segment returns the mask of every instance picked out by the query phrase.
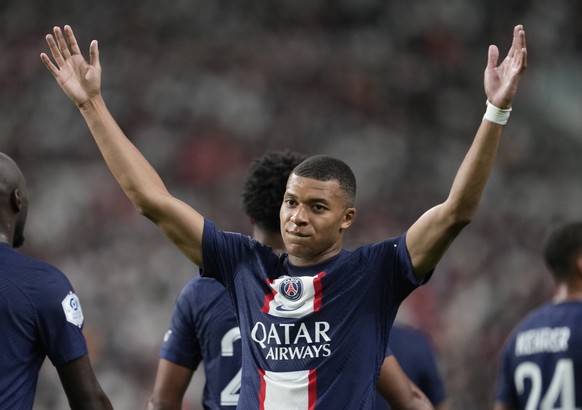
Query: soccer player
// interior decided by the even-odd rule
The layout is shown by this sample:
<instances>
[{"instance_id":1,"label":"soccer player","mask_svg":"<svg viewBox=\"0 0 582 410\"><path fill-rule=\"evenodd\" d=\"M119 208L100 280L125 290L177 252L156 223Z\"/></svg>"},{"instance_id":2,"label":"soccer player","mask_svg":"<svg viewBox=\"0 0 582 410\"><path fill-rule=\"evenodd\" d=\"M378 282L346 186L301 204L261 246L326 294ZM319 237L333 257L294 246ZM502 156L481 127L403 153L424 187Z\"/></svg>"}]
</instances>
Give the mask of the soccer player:
<instances>
[{"instance_id":1,"label":"soccer player","mask_svg":"<svg viewBox=\"0 0 582 410\"><path fill-rule=\"evenodd\" d=\"M385 355L391 326L401 302L416 288L428 280L448 247L473 217L493 166L504 125L507 120L527 59L524 30L520 24L514 28L512 45L506 58L498 65L499 53L497 46L490 45L484 76L484 86L488 105L472 144L458 171L446 200L427 211L402 235L350 251L343 249L344 234L355 220L355 177L349 166L339 159L323 155L310 156L296 167L289 177L280 212L281 232L287 253L278 254L252 237L221 230L186 203L171 195L158 174L122 131L109 111L100 90L101 70L97 40L91 41L89 63L84 58L70 26L57 27L46 38L54 63L45 52L39 56L63 90L80 110L110 170L136 209L157 225L192 262L203 268L203 274L226 285L240 324L243 364L238 409L290 409L371 408L375 401L375 388Z\"/></svg>"},{"instance_id":2,"label":"soccer player","mask_svg":"<svg viewBox=\"0 0 582 410\"><path fill-rule=\"evenodd\" d=\"M237 405L241 380L241 364L240 331L232 303L225 288L215 280L197 276L186 285L178 297L169 329L166 334L162 348L153 393L147 404L148 410L182 410L182 402L192 376L201 361L203 361L206 381L203 392L203 404L205 409L233 409ZM289 175L295 167L305 158L300 154L288 151L270 151L253 162L243 188L243 207L253 227L253 237L271 248L277 253L284 253L284 246L279 227L279 211ZM387 385L386 390L380 389L384 399L391 403L395 409L428 410L433 409L429 401L404 373L395 358L390 355L383 366L379 386Z\"/></svg>"},{"instance_id":3,"label":"soccer player","mask_svg":"<svg viewBox=\"0 0 582 410\"><path fill-rule=\"evenodd\" d=\"M510 335L502 350L494 410L541 409L582 409L582 222L571 222L560 226L551 232L544 246L544 260L555 282L555 295L552 301L536 309L526 316Z\"/></svg>"},{"instance_id":4,"label":"soccer player","mask_svg":"<svg viewBox=\"0 0 582 410\"><path fill-rule=\"evenodd\" d=\"M24 243L24 231L29 201L25 178L15 162L5 154L0 154L0 409L32 409L34 401L39 371L47 355L56 368L71 409L112 409L109 400L102 390L92 370L85 339L82 332L83 314L79 300L66 276L55 267L22 254L15 250Z\"/></svg>"}]
</instances>

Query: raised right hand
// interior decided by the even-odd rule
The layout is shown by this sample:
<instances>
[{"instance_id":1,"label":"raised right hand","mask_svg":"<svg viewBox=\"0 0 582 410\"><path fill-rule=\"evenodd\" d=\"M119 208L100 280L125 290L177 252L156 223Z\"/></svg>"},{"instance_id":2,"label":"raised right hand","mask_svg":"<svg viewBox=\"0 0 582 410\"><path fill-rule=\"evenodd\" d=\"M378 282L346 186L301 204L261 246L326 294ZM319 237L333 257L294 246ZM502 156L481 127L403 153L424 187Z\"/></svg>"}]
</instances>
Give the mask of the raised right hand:
<instances>
[{"instance_id":1,"label":"raised right hand","mask_svg":"<svg viewBox=\"0 0 582 410\"><path fill-rule=\"evenodd\" d=\"M40 54L41 59L49 71L54 76L58 83L65 93L77 106L81 106L94 97L100 94L101 80L101 68L99 60L99 54L97 41L93 40L90 45L89 53L90 59L89 64L83 57L71 27L66 24L62 31L60 27L54 27L54 37L51 33L46 36L46 40L56 65L51 60L45 52Z\"/></svg>"},{"instance_id":2,"label":"raised right hand","mask_svg":"<svg viewBox=\"0 0 582 410\"><path fill-rule=\"evenodd\" d=\"M517 91L519 81L527 66L527 54L525 32L522 25L516 25L513 31L513 39L511 47L505 59L498 65L499 54L499 50L497 46L493 45L489 46L488 55L487 66L485 70L484 81L485 91L488 101L497 107L505 109L510 108Z\"/></svg>"}]
</instances>

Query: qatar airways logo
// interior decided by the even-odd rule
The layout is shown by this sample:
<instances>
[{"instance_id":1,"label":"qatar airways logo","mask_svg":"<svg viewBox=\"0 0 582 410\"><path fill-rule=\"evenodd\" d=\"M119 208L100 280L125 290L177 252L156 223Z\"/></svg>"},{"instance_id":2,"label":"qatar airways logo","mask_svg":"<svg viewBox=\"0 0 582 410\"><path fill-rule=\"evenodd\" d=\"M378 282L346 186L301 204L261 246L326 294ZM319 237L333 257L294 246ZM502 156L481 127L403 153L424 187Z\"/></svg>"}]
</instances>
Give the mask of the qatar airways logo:
<instances>
[{"instance_id":1,"label":"qatar airways logo","mask_svg":"<svg viewBox=\"0 0 582 410\"><path fill-rule=\"evenodd\" d=\"M331 355L331 339L328 334L330 327L329 323L324 321L318 322L317 321L309 325L305 323L274 323L266 324L258 321L254 326L251 332L252 339L262 348L266 358L272 360L293 360L310 358L327 357Z\"/></svg>"}]
</instances>

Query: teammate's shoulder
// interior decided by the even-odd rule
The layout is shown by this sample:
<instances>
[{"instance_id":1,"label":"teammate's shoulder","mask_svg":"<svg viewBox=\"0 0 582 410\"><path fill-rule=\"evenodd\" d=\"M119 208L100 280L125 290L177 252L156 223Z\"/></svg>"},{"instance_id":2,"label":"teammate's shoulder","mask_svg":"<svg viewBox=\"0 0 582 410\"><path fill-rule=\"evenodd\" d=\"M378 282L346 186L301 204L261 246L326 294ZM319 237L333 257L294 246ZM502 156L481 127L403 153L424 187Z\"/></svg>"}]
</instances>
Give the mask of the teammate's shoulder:
<instances>
[{"instance_id":1,"label":"teammate's shoulder","mask_svg":"<svg viewBox=\"0 0 582 410\"><path fill-rule=\"evenodd\" d=\"M19 277L33 279L40 279L45 278L49 280L62 279L68 280L63 272L58 268L50 263L25 254L11 248L7 249L3 247L3 257L2 259L3 271L7 272L14 278Z\"/></svg>"},{"instance_id":2,"label":"teammate's shoulder","mask_svg":"<svg viewBox=\"0 0 582 410\"><path fill-rule=\"evenodd\" d=\"M543 304L532 309L524 315L522 320L520 322L521 324L536 320L541 317L551 315L555 311L559 310L559 304L556 304L549 302Z\"/></svg>"},{"instance_id":3,"label":"teammate's shoulder","mask_svg":"<svg viewBox=\"0 0 582 410\"><path fill-rule=\"evenodd\" d=\"M217 279L197 275L190 279L187 283L183 288L181 292L182 294L187 293L201 294L218 292L226 289L225 287L216 280Z\"/></svg>"},{"instance_id":4,"label":"teammate's shoulder","mask_svg":"<svg viewBox=\"0 0 582 410\"><path fill-rule=\"evenodd\" d=\"M522 327L531 326L533 324L545 323L548 325L555 323L574 320L574 321L578 321L582 319L582 302L578 301L566 301L556 303L552 302L548 302L532 310L525 315L523 319L519 322L518 327Z\"/></svg>"},{"instance_id":5,"label":"teammate's shoulder","mask_svg":"<svg viewBox=\"0 0 582 410\"><path fill-rule=\"evenodd\" d=\"M68 295L74 295L74 290L67 276L59 269L51 264L30 256L15 251L10 253L9 260L3 259L0 265L0 274L2 281L2 297L13 305L26 306L42 309L49 307L61 306ZM8 256L5 251L2 256Z\"/></svg>"}]
</instances>

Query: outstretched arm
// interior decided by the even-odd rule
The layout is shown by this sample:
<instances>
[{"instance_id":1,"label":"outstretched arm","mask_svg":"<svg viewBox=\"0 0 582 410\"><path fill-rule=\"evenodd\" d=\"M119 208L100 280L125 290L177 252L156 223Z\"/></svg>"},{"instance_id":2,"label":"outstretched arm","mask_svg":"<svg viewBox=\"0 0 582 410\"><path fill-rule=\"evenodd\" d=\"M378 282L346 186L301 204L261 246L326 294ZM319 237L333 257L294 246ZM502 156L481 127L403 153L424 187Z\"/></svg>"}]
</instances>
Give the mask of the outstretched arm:
<instances>
[{"instance_id":1,"label":"outstretched arm","mask_svg":"<svg viewBox=\"0 0 582 410\"><path fill-rule=\"evenodd\" d=\"M494 163L500 141L503 125L484 118L477 132L473 142L458 171L447 199L424 214L412 225L407 234L406 242L416 277L422 277L434 268L452 242L466 225L470 222L477 208ZM487 64L484 75L484 86L488 101L495 107L506 110L510 109L517 90L519 81L527 65L525 34L522 25L514 27L512 47L506 57L498 67L499 50L494 44L489 47Z\"/></svg>"},{"instance_id":2,"label":"outstretched arm","mask_svg":"<svg viewBox=\"0 0 582 410\"><path fill-rule=\"evenodd\" d=\"M86 61L82 55L76 39L70 26L65 26L63 30L58 27L54 27L54 34L47 34L46 40L55 63L44 52L39 56L68 97L76 104L84 118L110 170L130 200L139 212L157 224L188 258L198 265L202 266L201 242L204 222L203 217L193 208L171 195L158 174L138 150L125 135L109 111L101 94L101 68L99 58L98 44L96 40L91 41L89 53L90 61Z\"/></svg>"}]
</instances>

